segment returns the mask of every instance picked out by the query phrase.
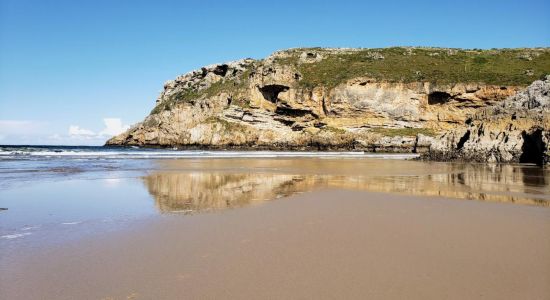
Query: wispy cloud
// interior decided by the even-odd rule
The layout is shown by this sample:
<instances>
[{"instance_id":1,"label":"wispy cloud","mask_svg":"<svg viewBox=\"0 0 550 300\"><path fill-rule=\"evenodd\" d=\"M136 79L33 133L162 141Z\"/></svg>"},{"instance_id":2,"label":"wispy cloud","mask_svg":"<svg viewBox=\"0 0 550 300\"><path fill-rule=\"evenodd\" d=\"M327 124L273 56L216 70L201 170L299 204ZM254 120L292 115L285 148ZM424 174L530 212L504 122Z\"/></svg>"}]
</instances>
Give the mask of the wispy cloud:
<instances>
[{"instance_id":1,"label":"wispy cloud","mask_svg":"<svg viewBox=\"0 0 550 300\"><path fill-rule=\"evenodd\" d=\"M62 136L59 134L51 134L53 135L49 135L48 138L49 140L58 141L62 140Z\"/></svg>"},{"instance_id":2,"label":"wispy cloud","mask_svg":"<svg viewBox=\"0 0 550 300\"><path fill-rule=\"evenodd\" d=\"M43 122L36 121L22 120L0 120L0 135L4 136L13 135L33 135L42 134L45 132L47 123Z\"/></svg>"},{"instance_id":3,"label":"wispy cloud","mask_svg":"<svg viewBox=\"0 0 550 300\"><path fill-rule=\"evenodd\" d=\"M44 137L50 134L52 134L50 124L47 122L31 120L0 120L0 144L34 144L43 143Z\"/></svg>"},{"instance_id":4,"label":"wispy cloud","mask_svg":"<svg viewBox=\"0 0 550 300\"><path fill-rule=\"evenodd\" d=\"M69 136L75 138L86 138L86 139L95 137L97 135L91 130L78 127L80 126L74 125L70 125L68 131Z\"/></svg>"},{"instance_id":5,"label":"wispy cloud","mask_svg":"<svg viewBox=\"0 0 550 300\"><path fill-rule=\"evenodd\" d=\"M15 144L52 144L83 145L99 145L104 143L106 139L123 132L130 127L124 124L120 118L103 118L103 128L98 131L75 124L70 125L64 133L57 132L51 127L49 123L45 122L29 120L0 120L0 143Z\"/></svg>"},{"instance_id":6,"label":"wispy cloud","mask_svg":"<svg viewBox=\"0 0 550 300\"><path fill-rule=\"evenodd\" d=\"M68 133L71 138L78 139L103 139L108 138L121 133L127 130L131 126L127 125L123 125L123 124L120 118L104 118L103 121L105 127L97 133L91 130L83 128L77 125L73 125L69 126Z\"/></svg>"}]
</instances>

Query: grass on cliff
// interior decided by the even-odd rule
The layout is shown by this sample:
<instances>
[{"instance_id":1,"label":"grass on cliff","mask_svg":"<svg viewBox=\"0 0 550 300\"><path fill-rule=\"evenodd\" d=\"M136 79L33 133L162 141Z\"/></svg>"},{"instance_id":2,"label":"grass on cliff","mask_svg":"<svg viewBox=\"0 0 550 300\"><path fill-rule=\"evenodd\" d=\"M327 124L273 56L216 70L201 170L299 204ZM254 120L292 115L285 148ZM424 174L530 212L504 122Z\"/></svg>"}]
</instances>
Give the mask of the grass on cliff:
<instances>
[{"instance_id":1,"label":"grass on cliff","mask_svg":"<svg viewBox=\"0 0 550 300\"><path fill-rule=\"evenodd\" d=\"M344 129L330 126L326 126L321 129L335 134L345 134L346 132L346 130Z\"/></svg>"},{"instance_id":2,"label":"grass on cliff","mask_svg":"<svg viewBox=\"0 0 550 300\"><path fill-rule=\"evenodd\" d=\"M424 81L442 84L464 82L477 82L498 85L527 85L546 74L550 74L550 49L520 49L474 50L427 48L415 48L393 47L394 48L366 49L337 53L331 53L320 48L291 50L291 56L277 59L276 63L292 65L303 75L300 86L311 88L317 86L333 87L355 77L367 77L382 81L399 82L411 82ZM318 53L323 56L322 60L312 63L299 63L299 55L304 52L311 52Z\"/></svg>"},{"instance_id":3,"label":"grass on cliff","mask_svg":"<svg viewBox=\"0 0 550 300\"><path fill-rule=\"evenodd\" d=\"M428 136L435 136L438 134L433 129L425 128L375 128L371 129L371 133L372 132L380 134L384 136L394 137L397 136L417 136L418 134L422 134Z\"/></svg>"},{"instance_id":4,"label":"grass on cliff","mask_svg":"<svg viewBox=\"0 0 550 300\"><path fill-rule=\"evenodd\" d=\"M206 123L215 124L220 124L224 127L224 131L231 131L244 132L248 129L247 128L246 126L235 122L231 122L215 116L211 116L213 117L209 117L206 119Z\"/></svg>"},{"instance_id":5,"label":"grass on cliff","mask_svg":"<svg viewBox=\"0 0 550 300\"><path fill-rule=\"evenodd\" d=\"M238 92L244 90L248 82L248 79L252 71L252 68L248 68L238 77L234 79L223 79L212 84L208 88L199 91L192 89L186 89L178 92L172 95L162 103L156 106L151 112L151 114L157 114L165 110L171 110L176 103L192 103L194 100L216 96L223 92L230 94L231 96L235 98L233 103L243 107L248 107L249 103L240 97L238 97Z\"/></svg>"}]
</instances>

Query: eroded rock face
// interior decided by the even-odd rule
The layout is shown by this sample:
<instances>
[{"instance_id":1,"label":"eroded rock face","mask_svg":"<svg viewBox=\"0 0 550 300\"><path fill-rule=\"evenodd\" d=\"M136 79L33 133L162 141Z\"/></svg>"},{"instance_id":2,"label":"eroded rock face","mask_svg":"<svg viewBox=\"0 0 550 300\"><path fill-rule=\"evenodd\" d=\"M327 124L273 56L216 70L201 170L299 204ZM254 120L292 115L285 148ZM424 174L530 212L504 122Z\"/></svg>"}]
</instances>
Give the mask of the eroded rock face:
<instances>
[{"instance_id":1,"label":"eroded rock face","mask_svg":"<svg viewBox=\"0 0 550 300\"><path fill-rule=\"evenodd\" d=\"M107 141L107 145L130 145L187 148L239 149L322 150L354 150L400 152L424 152L428 150L435 135L453 129L462 124L480 109L499 103L509 96L514 96L521 86L508 85L504 86L479 83L436 84L428 81L404 82L385 81L368 77L353 77L334 86L324 85L309 86L301 84L303 75L297 66L314 64L327 59L328 54L356 50L326 49L321 53L312 53L305 51L300 54L296 65L281 63L290 56L288 52L280 51L263 60L248 59L205 67L186 74L166 83L151 114L126 132ZM366 58L383 62L384 56L375 51Z\"/></svg>"},{"instance_id":2,"label":"eroded rock face","mask_svg":"<svg viewBox=\"0 0 550 300\"><path fill-rule=\"evenodd\" d=\"M465 126L459 127L442 135L431 144L428 158L443 160L467 160L483 162L509 162L532 163L542 165L550 162L550 75L543 80L536 81L527 88L497 105L481 109L466 121Z\"/></svg>"}]
</instances>

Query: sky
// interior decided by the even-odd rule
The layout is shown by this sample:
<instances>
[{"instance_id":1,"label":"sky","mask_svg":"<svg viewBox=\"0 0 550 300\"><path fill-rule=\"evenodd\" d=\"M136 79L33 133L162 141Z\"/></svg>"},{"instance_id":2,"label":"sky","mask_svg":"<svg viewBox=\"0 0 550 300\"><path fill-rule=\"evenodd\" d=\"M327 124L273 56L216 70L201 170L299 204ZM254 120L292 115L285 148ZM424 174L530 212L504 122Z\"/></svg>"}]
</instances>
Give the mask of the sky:
<instances>
[{"instance_id":1,"label":"sky","mask_svg":"<svg viewBox=\"0 0 550 300\"><path fill-rule=\"evenodd\" d=\"M346 0L330 1L230 1L174 1L104 0L82 1L48 0L0 0L0 144L102 145L107 138L142 120L153 108L164 82L201 66L249 57L262 58L277 50L295 47L359 47L426 46L479 48L550 47L550 0L498 1L350 1Z\"/></svg>"}]
</instances>

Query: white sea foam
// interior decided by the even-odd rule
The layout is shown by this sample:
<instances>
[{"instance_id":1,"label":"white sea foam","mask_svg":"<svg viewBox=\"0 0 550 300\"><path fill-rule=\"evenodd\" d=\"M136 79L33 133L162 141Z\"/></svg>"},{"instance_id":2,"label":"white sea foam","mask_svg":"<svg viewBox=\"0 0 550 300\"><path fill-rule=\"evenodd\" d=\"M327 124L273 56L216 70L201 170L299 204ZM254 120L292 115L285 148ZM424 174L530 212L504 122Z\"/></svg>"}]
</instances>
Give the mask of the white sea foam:
<instances>
[{"instance_id":1,"label":"white sea foam","mask_svg":"<svg viewBox=\"0 0 550 300\"><path fill-rule=\"evenodd\" d=\"M12 234L0 236L0 238L7 239L12 239L19 238L25 236L31 235L31 233L27 232L26 233Z\"/></svg>"},{"instance_id":2,"label":"white sea foam","mask_svg":"<svg viewBox=\"0 0 550 300\"><path fill-rule=\"evenodd\" d=\"M20 229L23 231L25 231L37 229L41 226L27 226Z\"/></svg>"},{"instance_id":3,"label":"white sea foam","mask_svg":"<svg viewBox=\"0 0 550 300\"><path fill-rule=\"evenodd\" d=\"M86 148L78 149L54 149L46 148L16 149L18 150L6 149L0 151L0 157L16 159L33 158L101 158L123 159L126 158L130 159L151 158L267 158L290 157L319 157L323 158L342 157L362 157L386 159L408 159L418 157L418 154L385 154L358 152L349 151L347 152L341 152L287 151L232 151L168 150L116 149L107 149L103 150L100 146L90 151Z\"/></svg>"}]
</instances>

